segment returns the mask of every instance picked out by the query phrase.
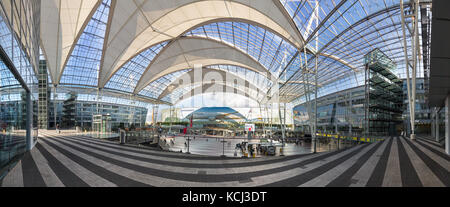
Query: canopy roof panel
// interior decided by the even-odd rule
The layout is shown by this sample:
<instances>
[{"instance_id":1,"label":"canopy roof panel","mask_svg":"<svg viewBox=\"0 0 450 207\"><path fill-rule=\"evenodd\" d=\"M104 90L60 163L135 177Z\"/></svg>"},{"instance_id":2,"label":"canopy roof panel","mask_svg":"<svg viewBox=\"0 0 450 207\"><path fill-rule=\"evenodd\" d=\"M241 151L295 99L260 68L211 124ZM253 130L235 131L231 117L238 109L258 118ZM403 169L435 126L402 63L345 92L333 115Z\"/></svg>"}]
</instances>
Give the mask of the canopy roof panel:
<instances>
[{"instance_id":1,"label":"canopy roof panel","mask_svg":"<svg viewBox=\"0 0 450 207\"><path fill-rule=\"evenodd\" d=\"M211 76L197 80L194 76L194 71L190 68L185 70L177 71L166 75L150 83L150 84L138 93L141 95L152 98L164 100L164 98L172 93L179 88L188 85L201 85L201 83L208 83L204 80L214 79L214 76ZM272 82L264 75L249 69L231 65L211 65L202 69L203 78L208 72L219 72L219 77L215 79L220 80L235 82L239 84L247 86L252 85L253 88L257 88L262 91L267 91L268 87L272 85Z\"/></svg>"},{"instance_id":2,"label":"canopy roof panel","mask_svg":"<svg viewBox=\"0 0 450 207\"><path fill-rule=\"evenodd\" d=\"M177 96L168 93L184 94L183 88L168 89L172 82L198 65L236 74L246 81L252 82L256 76L265 81L256 83L259 89L268 91L280 84L280 94L285 102L298 101L304 96L306 86L313 86L313 69L317 58L319 91L343 90L349 87L361 84L360 74L363 69L363 56L371 50L378 48L389 56L397 65L397 73L401 78L405 78L403 48L411 48L409 35L407 31L407 46L403 45L402 38L399 0L300 0L296 1L284 0L232 0L228 1L216 0L181 0L177 1L155 0L84 0L65 1L61 0L43 1L41 20L41 42L53 84L58 85L99 88L152 99L177 100ZM243 75L241 71L251 71L251 75ZM417 75L423 76L422 64ZM409 7L409 2L405 0L405 6ZM426 0L420 0L424 3L431 3ZM58 17L52 20L51 15Z\"/></svg>"},{"instance_id":3,"label":"canopy roof panel","mask_svg":"<svg viewBox=\"0 0 450 207\"><path fill-rule=\"evenodd\" d=\"M133 57L130 61L123 65L112 77L106 85L105 88L108 88L122 91L132 93L134 90L138 82L145 70L150 64L151 62L163 48L163 47L167 45L167 42L163 42L165 43L158 44Z\"/></svg>"},{"instance_id":4,"label":"canopy roof panel","mask_svg":"<svg viewBox=\"0 0 450 207\"><path fill-rule=\"evenodd\" d=\"M192 70L190 69L185 69L168 74L157 79L152 82L142 90L138 93L141 95L153 98L158 99L163 91L166 90L169 85L181 76L185 74L190 71Z\"/></svg>"},{"instance_id":5,"label":"canopy roof panel","mask_svg":"<svg viewBox=\"0 0 450 207\"><path fill-rule=\"evenodd\" d=\"M144 73L135 90L139 91L151 82L159 78L172 72L189 68L194 68L196 64L200 67L220 64L235 65L248 68L258 72L266 74L270 77L272 73L269 71L257 61L241 51L236 49L235 48L217 41L209 39L192 37L182 37L168 44L151 63Z\"/></svg>"},{"instance_id":6,"label":"canopy roof panel","mask_svg":"<svg viewBox=\"0 0 450 207\"><path fill-rule=\"evenodd\" d=\"M46 0L41 2L41 41L42 49L46 55L47 63L52 80L56 81L58 79L66 61L69 55L72 51L76 41L94 12L101 2L100 0Z\"/></svg>"},{"instance_id":7,"label":"canopy roof panel","mask_svg":"<svg viewBox=\"0 0 450 207\"><path fill-rule=\"evenodd\" d=\"M160 94L158 98L159 99L163 98L171 93L179 87L183 87L189 84L193 84L200 83L204 84L215 83L224 83L234 85L236 86L239 85L250 87L255 89L262 90L254 84L236 75L231 73L227 73L226 71L218 69L208 68L203 68L202 71L202 75L201 79L194 77L196 71L192 70L185 73L179 77L175 80L171 81L171 84L166 87ZM190 81L191 81L187 83L184 81Z\"/></svg>"},{"instance_id":8,"label":"canopy roof panel","mask_svg":"<svg viewBox=\"0 0 450 207\"><path fill-rule=\"evenodd\" d=\"M256 90L250 87L240 85L236 85L225 82L219 82L215 83L197 83L184 85L183 87L179 87L171 93L163 98L161 100L177 104L176 103L185 99L198 95L206 93L225 93L238 94L252 99L256 101L263 99L266 95L266 93L261 91Z\"/></svg>"},{"instance_id":9,"label":"canopy roof panel","mask_svg":"<svg viewBox=\"0 0 450 207\"><path fill-rule=\"evenodd\" d=\"M283 61L289 60L296 53L297 49L287 41L278 36L269 30L255 25L242 22L216 22L211 24L205 25L194 29L185 34L185 36L195 36L209 38L221 41L230 45L250 55L253 59L257 60L266 68L272 72L277 71L283 63Z\"/></svg>"},{"instance_id":10,"label":"canopy roof panel","mask_svg":"<svg viewBox=\"0 0 450 207\"><path fill-rule=\"evenodd\" d=\"M128 61L133 55L157 43L175 38L183 34L193 28L208 22L226 19L244 20L262 25L275 31L281 36L288 40L298 47L302 46L303 41L300 34L278 1L273 1L269 0L263 1L241 0L224 1L214 0L207 1L189 0L174 1L160 0L144 0L139 2L117 1L116 7L120 8L120 12L116 12L112 18L108 38L103 65L105 70L101 70L100 79L101 86L106 82L109 75L119 68L123 63Z\"/></svg>"}]
</instances>

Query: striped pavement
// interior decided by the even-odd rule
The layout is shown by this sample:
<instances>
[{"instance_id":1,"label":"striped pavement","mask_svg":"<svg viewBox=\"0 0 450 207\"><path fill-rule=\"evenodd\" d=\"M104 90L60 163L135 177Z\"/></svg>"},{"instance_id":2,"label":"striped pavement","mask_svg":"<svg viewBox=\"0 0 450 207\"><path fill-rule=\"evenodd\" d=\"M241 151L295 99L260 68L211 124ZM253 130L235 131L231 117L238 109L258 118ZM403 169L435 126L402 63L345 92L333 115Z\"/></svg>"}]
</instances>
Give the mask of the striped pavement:
<instances>
[{"instance_id":1,"label":"striped pavement","mask_svg":"<svg viewBox=\"0 0 450 207\"><path fill-rule=\"evenodd\" d=\"M420 138L414 141L400 137L389 138L381 142L360 145L350 148L337 151L279 157L266 157L250 159L203 156L161 151L121 145L115 142L96 139L83 136L66 134L55 134L48 131L41 133L37 144L31 151L26 153L18 163L1 182L2 187L42 186L55 187L114 187L118 186L159 187L218 187L222 186L233 187L266 186L309 187L362 187L366 186L373 187L381 186L398 187L421 186L434 186L439 187L450 186L450 157L439 144Z\"/></svg>"}]
</instances>

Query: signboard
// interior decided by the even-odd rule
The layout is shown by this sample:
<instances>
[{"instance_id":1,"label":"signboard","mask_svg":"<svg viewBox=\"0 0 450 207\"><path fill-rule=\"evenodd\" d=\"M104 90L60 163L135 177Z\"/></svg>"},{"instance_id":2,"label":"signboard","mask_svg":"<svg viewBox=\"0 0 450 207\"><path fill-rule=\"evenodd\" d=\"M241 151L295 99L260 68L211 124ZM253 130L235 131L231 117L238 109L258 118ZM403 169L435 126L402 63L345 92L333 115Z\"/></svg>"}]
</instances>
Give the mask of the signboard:
<instances>
[{"instance_id":1,"label":"signboard","mask_svg":"<svg viewBox=\"0 0 450 207\"><path fill-rule=\"evenodd\" d=\"M254 132L255 130L255 124L245 124L245 131L250 132Z\"/></svg>"}]
</instances>

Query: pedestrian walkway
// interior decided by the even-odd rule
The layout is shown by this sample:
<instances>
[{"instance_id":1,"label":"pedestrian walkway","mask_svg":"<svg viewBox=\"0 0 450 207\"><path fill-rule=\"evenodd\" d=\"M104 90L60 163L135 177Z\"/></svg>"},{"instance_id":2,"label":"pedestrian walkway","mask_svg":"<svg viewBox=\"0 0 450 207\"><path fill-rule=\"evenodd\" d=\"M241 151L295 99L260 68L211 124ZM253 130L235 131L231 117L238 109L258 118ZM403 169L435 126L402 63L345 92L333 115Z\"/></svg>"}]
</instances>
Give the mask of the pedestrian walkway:
<instances>
[{"instance_id":1,"label":"pedestrian walkway","mask_svg":"<svg viewBox=\"0 0 450 207\"><path fill-rule=\"evenodd\" d=\"M250 159L227 157L229 158L196 155L155 150L120 145L115 142L96 139L78 135L58 134L48 131L40 134L38 142L34 149L26 154L2 181L1 186L138 186L142 187L149 186L212 187L229 186L238 187L261 186L298 186L302 187L317 186L352 186L356 187L371 186L396 186L400 187L415 186L450 186L450 158L442 148L421 139L414 141L400 137L389 138L381 142L360 145L347 149L336 151L280 157L265 157Z\"/></svg>"},{"instance_id":2,"label":"pedestrian walkway","mask_svg":"<svg viewBox=\"0 0 450 207\"><path fill-rule=\"evenodd\" d=\"M426 141L434 145L442 148L445 149L444 139L441 139L440 142L437 142L435 137L434 137L427 135L416 135L416 138L421 140Z\"/></svg>"}]
</instances>

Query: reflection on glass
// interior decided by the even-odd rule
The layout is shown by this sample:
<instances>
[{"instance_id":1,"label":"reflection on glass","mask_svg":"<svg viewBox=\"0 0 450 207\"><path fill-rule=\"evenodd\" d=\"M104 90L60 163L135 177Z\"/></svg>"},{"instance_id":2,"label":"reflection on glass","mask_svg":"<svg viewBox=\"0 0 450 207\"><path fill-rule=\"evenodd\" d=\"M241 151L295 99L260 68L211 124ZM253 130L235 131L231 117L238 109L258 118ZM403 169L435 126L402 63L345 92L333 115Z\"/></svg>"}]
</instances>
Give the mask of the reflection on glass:
<instances>
[{"instance_id":1,"label":"reflection on glass","mask_svg":"<svg viewBox=\"0 0 450 207\"><path fill-rule=\"evenodd\" d=\"M0 178L4 172L5 173L4 169L10 164L26 151L26 91L22 88L15 87L11 88L0 88L0 95L1 99L0 104Z\"/></svg>"}]
</instances>

